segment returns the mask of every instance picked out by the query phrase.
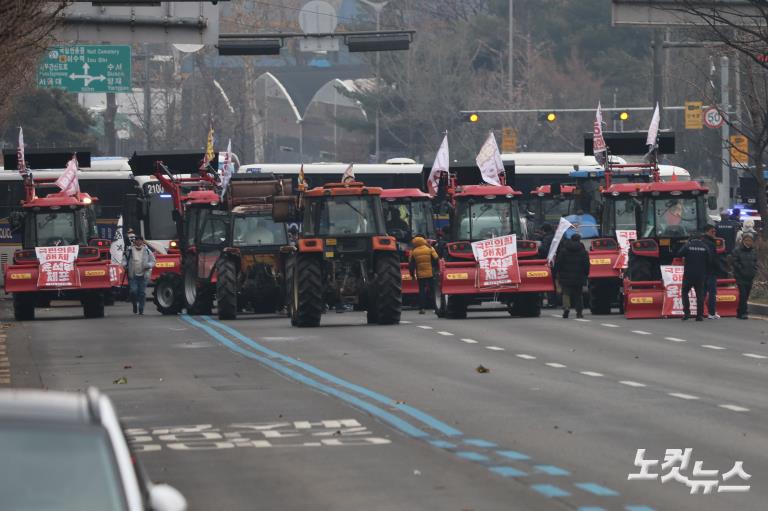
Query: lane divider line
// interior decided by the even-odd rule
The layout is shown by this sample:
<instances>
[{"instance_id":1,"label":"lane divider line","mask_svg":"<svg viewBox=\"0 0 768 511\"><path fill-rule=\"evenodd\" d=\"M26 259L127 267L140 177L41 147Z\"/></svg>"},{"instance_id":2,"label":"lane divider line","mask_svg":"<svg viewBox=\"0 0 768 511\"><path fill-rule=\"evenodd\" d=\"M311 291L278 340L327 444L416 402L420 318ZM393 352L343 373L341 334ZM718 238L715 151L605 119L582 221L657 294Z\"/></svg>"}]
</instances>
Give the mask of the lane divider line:
<instances>
[{"instance_id":1,"label":"lane divider line","mask_svg":"<svg viewBox=\"0 0 768 511\"><path fill-rule=\"evenodd\" d=\"M621 380L623 381L619 381L619 383L627 386L640 388L645 387L647 387L647 385L639 382L628 380Z\"/></svg>"},{"instance_id":2,"label":"lane divider line","mask_svg":"<svg viewBox=\"0 0 768 511\"><path fill-rule=\"evenodd\" d=\"M596 483L586 482L588 483L575 483L574 485L579 488L595 495L602 496L619 496L618 492L600 485Z\"/></svg>"},{"instance_id":3,"label":"lane divider line","mask_svg":"<svg viewBox=\"0 0 768 511\"><path fill-rule=\"evenodd\" d=\"M601 323L601 327L602 326L610 328L619 328L619 325L614 324L610 323Z\"/></svg>"},{"instance_id":4,"label":"lane divider line","mask_svg":"<svg viewBox=\"0 0 768 511\"><path fill-rule=\"evenodd\" d=\"M727 348L715 345L701 345L702 348L710 349L715 350L724 350Z\"/></svg>"},{"instance_id":5,"label":"lane divider line","mask_svg":"<svg viewBox=\"0 0 768 511\"><path fill-rule=\"evenodd\" d=\"M433 329L433 327L426 325L418 325L417 328L426 329L424 330L429 330Z\"/></svg>"},{"instance_id":6,"label":"lane divider line","mask_svg":"<svg viewBox=\"0 0 768 511\"><path fill-rule=\"evenodd\" d=\"M652 335L652 333L650 332L645 331L641 330L633 330L630 332L640 335Z\"/></svg>"},{"instance_id":7,"label":"lane divider line","mask_svg":"<svg viewBox=\"0 0 768 511\"><path fill-rule=\"evenodd\" d=\"M486 349L494 351L505 351L505 349L501 347L495 346L486 346Z\"/></svg>"},{"instance_id":8,"label":"lane divider line","mask_svg":"<svg viewBox=\"0 0 768 511\"><path fill-rule=\"evenodd\" d=\"M768 359L768 356L758 354L748 353L743 353L742 355L746 357L758 359Z\"/></svg>"},{"instance_id":9,"label":"lane divider line","mask_svg":"<svg viewBox=\"0 0 768 511\"><path fill-rule=\"evenodd\" d=\"M462 338L461 341L468 344L476 344L479 342L475 340L467 338Z\"/></svg>"},{"instance_id":10,"label":"lane divider line","mask_svg":"<svg viewBox=\"0 0 768 511\"><path fill-rule=\"evenodd\" d=\"M546 365L553 368L563 368L567 367L566 365L559 363L551 362L549 363L545 363L545 365Z\"/></svg>"},{"instance_id":11,"label":"lane divider line","mask_svg":"<svg viewBox=\"0 0 768 511\"><path fill-rule=\"evenodd\" d=\"M275 358L306 371L327 381L388 406L392 406L415 419L449 437L464 435L461 431L411 406L370 390L337 377L308 364L267 348L242 334L238 331L226 325L207 316L202 316L206 322L215 326L249 346L270 357ZM189 315L182 318L190 320Z\"/></svg>"},{"instance_id":12,"label":"lane divider line","mask_svg":"<svg viewBox=\"0 0 768 511\"><path fill-rule=\"evenodd\" d=\"M438 334L445 336L453 336L454 334L450 332L444 331L437 331Z\"/></svg>"},{"instance_id":13,"label":"lane divider line","mask_svg":"<svg viewBox=\"0 0 768 511\"><path fill-rule=\"evenodd\" d=\"M683 339L675 337L665 337L665 340L669 340L668 341L681 343L688 342L684 339Z\"/></svg>"},{"instance_id":14,"label":"lane divider line","mask_svg":"<svg viewBox=\"0 0 768 511\"><path fill-rule=\"evenodd\" d=\"M750 411L750 409L745 407L740 406L731 404L720 404L719 407L725 409L732 411L739 412L746 412Z\"/></svg>"},{"instance_id":15,"label":"lane divider line","mask_svg":"<svg viewBox=\"0 0 768 511\"><path fill-rule=\"evenodd\" d=\"M682 393L668 393L669 396L676 397L681 399L690 400L697 400L700 398L699 397L688 394Z\"/></svg>"},{"instance_id":16,"label":"lane divider line","mask_svg":"<svg viewBox=\"0 0 768 511\"><path fill-rule=\"evenodd\" d=\"M580 322L591 322L591 320L583 318L575 318L575 321Z\"/></svg>"},{"instance_id":17,"label":"lane divider line","mask_svg":"<svg viewBox=\"0 0 768 511\"><path fill-rule=\"evenodd\" d=\"M579 373L587 376L598 377L602 377L605 375L603 374L598 372L590 371L582 371Z\"/></svg>"},{"instance_id":18,"label":"lane divider line","mask_svg":"<svg viewBox=\"0 0 768 511\"><path fill-rule=\"evenodd\" d=\"M527 360L535 360L536 358L535 356L527 354L516 354L516 357Z\"/></svg>"},{"instance_id":19,"label":"lane divider line","mask_svg":"<svg viewBox=\"0 0 768 511\"><path fill-rule=\"evenodd\" d=\"M357 397L314 380L275 361L247 350L236 344L212 328L197 321L186 315L181 315L182 319L192 325L204 331L229 349L246 357L256 360L293 380L304 384L327 394L332 395L356 407L365 411L396 428L409 436L416 438L426 438L429 434L397 416Z\"/></svg>"}]
</instances>

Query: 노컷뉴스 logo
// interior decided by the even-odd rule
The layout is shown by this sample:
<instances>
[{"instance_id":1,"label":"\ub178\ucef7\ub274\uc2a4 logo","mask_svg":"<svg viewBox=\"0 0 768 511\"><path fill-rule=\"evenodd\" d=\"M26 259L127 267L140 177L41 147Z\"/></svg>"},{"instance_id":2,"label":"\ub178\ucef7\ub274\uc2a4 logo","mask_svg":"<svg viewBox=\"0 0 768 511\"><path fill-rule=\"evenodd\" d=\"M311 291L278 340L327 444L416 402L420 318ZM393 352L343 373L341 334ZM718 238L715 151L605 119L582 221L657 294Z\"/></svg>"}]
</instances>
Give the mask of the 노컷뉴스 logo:
<instances>
[{"instance_id":1,"label":"\ub178\ucef7\ub274\uc2a4 logo","mask_svg":"<svg viewBox=\"0 0 768 511\"><path fill-rule=\"evenodd\" d=\"M701 489L703 494L711 494L716 487L717 493L740 492L748 492L751 485L723 485L718 478L719 470L715 469L705 469L703 461L694 461L692 471L689 467L693 448L684 449L666 449L663 463L658 467L660 460L644 459L646 449L637 449L634 465L640 468L639 473L632 473L628 474L628 480L654 480L658 478L662 484L671 481L682 483L690 488L690 494L698 494ZM736 461L731 469L723 473L721 479L724 484L737 477L743 481L748 481L752 476L743 469L743 461ZM657 474L651 471L656 470Z\"/></svg>"}]
</instances>

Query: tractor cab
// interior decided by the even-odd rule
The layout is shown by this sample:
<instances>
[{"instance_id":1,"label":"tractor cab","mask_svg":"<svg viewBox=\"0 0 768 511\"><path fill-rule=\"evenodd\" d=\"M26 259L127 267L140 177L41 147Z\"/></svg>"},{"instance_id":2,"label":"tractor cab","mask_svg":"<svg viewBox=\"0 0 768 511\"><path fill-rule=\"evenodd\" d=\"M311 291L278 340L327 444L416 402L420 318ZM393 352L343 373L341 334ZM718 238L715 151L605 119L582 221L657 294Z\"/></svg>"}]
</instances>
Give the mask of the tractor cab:
<instances>
[{"instance_id":1,"label":"tractor cab","mask_svg":"<svg viewBox=\"0 0 768 511\"><path fill-rule=\"evenodd\" d=\"M303 236L342 238L350 239L343 246L366 245L364 239L376 236L386 236L386 228L381 201L381 188L367 187L360 183L347 183L343 184L333 183L306 192L303 223ZM352 241L359 238L360 242Z\"/></svg>"},{"instance_id":2,"label":"tractor cab","mask_svg":"<svg viewBox=\"0 0 768 511\"><path fill-rule=\"evenodd\" d=\"M415 188L412 189L383 189L381 196L387 232L397 239L399 243L409 244L414 236L419 235L428 239L435 239L436 235L432 213L431 196Z\"/></svg>"},{"instance_id":3,"label":"tractor cab","mask_svg":"<svg viewBox=\"0 0 768 511\"><path fill-rule=\"evenodd\" d=\"M644 185L641 190L642 204L638 233L638 238L653 240L657 246L659 264L670 264L679 250L691 236L699 234L707 223L707 206L706 195L708 190L695 181L681 181L679 182L655 182Z\"/></svg>"},{"instance_id":4,"label":"tractor cab","mask_svg":"<svg viewBox=\"0 0 768 511\"><path fill-rule=\"evenodd\" d=\"M44 247L70 245L88 246L92 240L98 240L98 233L93 205L95 200L85 193L81 193L76 196L67 196L56 194L47 197L34 199L23 206L23 249L32 249L36 247Z\"/></svg>"},{"instance_id":5,"label":"tractor cab","mask_svg":"<svg viewBox=\"0 0 768 511\"><path fill-rule=\"evenodd\" d=\"M525 207L528 218L528 229L534 232L540 229L544 224L557 225L561 217L565 217L576 213L579 208L576 203L576 187L572 185L553 184L540 186L530 192L530 197Z\"/></svg>"}]
</instances>

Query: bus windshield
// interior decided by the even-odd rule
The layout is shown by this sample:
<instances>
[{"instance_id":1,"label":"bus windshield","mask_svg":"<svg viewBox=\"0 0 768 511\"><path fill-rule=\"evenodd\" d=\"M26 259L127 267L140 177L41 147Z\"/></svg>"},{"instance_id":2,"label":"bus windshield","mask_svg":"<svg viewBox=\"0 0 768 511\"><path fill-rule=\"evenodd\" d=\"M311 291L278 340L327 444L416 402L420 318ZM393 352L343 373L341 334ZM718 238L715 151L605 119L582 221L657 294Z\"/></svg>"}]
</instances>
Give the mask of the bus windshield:
<instances>
[{"instance_id":1,"label":"bus windshield","mask_svg":"<svg viewBox=\"0 0 768 511\"><path fill-rule=\"evenodd\" d=\"M462 201L459 205L456 218L457 228L457 240L477 241L510 234L521 234L520 221L517 206L508 200L502 201L474 203L470 201Z\"/></svg>"},{"instance_id":2,"label":"bus windshield","mask_svg":"<svg viewBox=\"0 0 768 511\"><path fill-rule=\"evenodd\" d=\"M307 210L308 217L303 226L308 233L319 235L369 235L382 234L381 223L375 202L379 197L367 196L337 196L326 198L310 200Z\"/></svg>"},{"instance_id":3,"label":"bus windshield","mask_svg":"<svg viewBox=\"0 0 768 511\"><path fill-rule=\"evenodd\" d=\"M646 213L646 224L643 236L648 237L653 236L671 238L691 236L697 232L699 211L697 198L652 199Z\"/></svg>"},{"instance_id":4,"label":"bus windshield","mask_svg":"<svg viewBox=\"0 0 768 511\"><path fill-rule=\"evenodd\" d=\"M268 245L288 245L285 223L275 223L270 216L263 215L256 216L234 216L233 246L238 247Z\"/></svg>"},{"instance_id":5,"label":"bus windshield","mask_svg":"<svg viewBox=\"0 0 768 511\"><path fill-rule=\"evenodd\" d=\"M169 240L177 238L176 226L172 216L173 206L173 201L170 194L160 192L158 183L144 183L144 196L147 203L146 216L144 219L144 235L146 239L153 240Z\"/></svg>"}]
</instances>

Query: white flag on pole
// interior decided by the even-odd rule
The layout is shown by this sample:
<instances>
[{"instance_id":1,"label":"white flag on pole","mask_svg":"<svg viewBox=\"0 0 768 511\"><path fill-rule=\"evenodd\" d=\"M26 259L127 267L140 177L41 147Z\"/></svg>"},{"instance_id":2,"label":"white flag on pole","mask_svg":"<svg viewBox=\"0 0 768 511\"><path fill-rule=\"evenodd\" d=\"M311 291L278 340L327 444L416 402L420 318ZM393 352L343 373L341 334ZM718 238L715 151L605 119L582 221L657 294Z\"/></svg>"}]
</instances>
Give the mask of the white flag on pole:
<instances>
[{"instance_id":1,"label":"white flag on pole","mask_svg":"<svg viewBox=\"0 0 768 511\"><path fill-rule=\"evenodd\" d=\"M659 104L657 103L655 108L649 128L646 143L651 151L655 148L657 141L658 132L659 128L660 118Z\"/></svg>"},{"instance_id":2,"label":"white flag on pole","mask_svg":"<svg viewBox=\"0 0 768 511\"><path fill-rule=\"evenodd\" d=\"M446 134L440 146L435 158L431 171L429 175L427 184L430 195L436 195L439 185L439 180L442 172L449 173L449 150L447 134Z\"/></svg>"},{"instance_id":3,"label":"white flag on pole","mask_svg":"<svg viewBox=\"0 0 768 511\"><path fill-rule=\"evenodd\" d=\"M353 164L349 164L349 165L345 170L342 177L342 183L353 182L356 180L355 175L353 169Z\"/></svg>"},{"instance_id":4,"label":"white flag on pole","mask_svg":"<svg viewBox=\"0 0 768 511\"><path fill-rule=\"evenodd\" d=\"M500 152L493 132L491 132L486 140L477 156L476 162L481 172L482 178L486 183L494 185L500 186L499 175L504 172L504 167Z\"/></svg>"},{"instance_id":5,"label":"white flag on pole","mask_svg":"<svg viewBox=\"0 0 768 511\"><path fill-rule=\"evenodd\" d=\"M593 153L600 164L604 164L607 154L607 148L603 134L602 125L602 116L601 105L599 101L596 113L596 118L594 123L593 136Z\"/></svg>"},{"instance_id":6,"label":"white flag on pole","mask_svg":"<svg viewBox=\"0 0 768 511\"><path fill-rule=\"evenodd\" d=\"M23 136L23 130L20 126L19 131L17 153L17 167L19 172L23 177L27 172L25 158L25 152Z\"/></svg>"},{"instance_id":7,"label":"white flag on pole","mask_svg":"<svg viewBox=\"0 0 768 511\"><path fill-rule=\"evenodd\" d=\"M123 218L121 214L118 220L113 242L110 246L111 263L117 265L123 266L125 254L125 245L123 237Z\"/></svg>"},{"instance_id":8,"label":"white flag on pole","mask_svg":"<svg viewBox=\"0 0 768 511\"><path fill-rule=\"evenodd\" d=\"M61 189L64 194L72 196L80 193L78 178L78 163L75 155L68 163L64 172L57 180L55 184Z\"/></svg>"},{"instance_id":9,"label":"white flag on pole","mask_svg":"<svg viewBox=\"0 0 768 511\"><path fill-rule=\"evenodd\" d=\"M565 217L561 218L549 249L549 252L547 257L547 261L552 264L556 256L557 250L562 239L564 235L567 230L574 227Z\"/></svg>"},{"instance_id":10,"label":"white flag on pole","mask_svg":"<svg viewBox=\"0 0 768 511\"><path fill-rule=\"evenodd\" d=\"M221 197L223 198L226 192L228 184L231 179L234 172L234 165L232 156L231 145L231 138L228 142L227 149L225 155L225 159L222 171L221 188Z\"/></svg>"}]
</instances>

